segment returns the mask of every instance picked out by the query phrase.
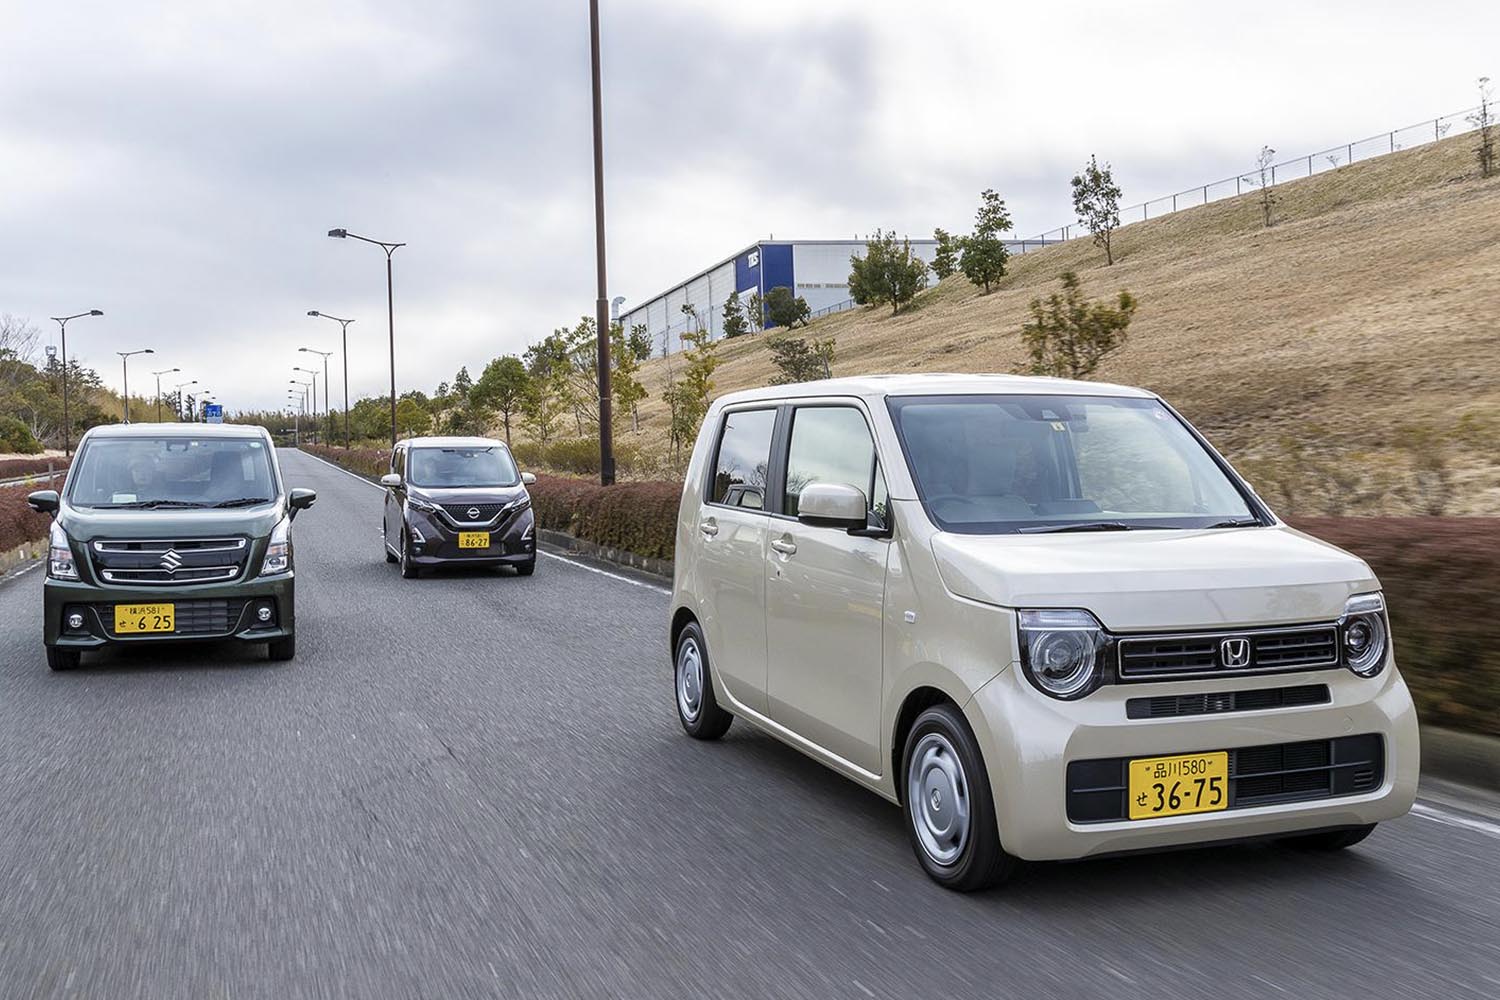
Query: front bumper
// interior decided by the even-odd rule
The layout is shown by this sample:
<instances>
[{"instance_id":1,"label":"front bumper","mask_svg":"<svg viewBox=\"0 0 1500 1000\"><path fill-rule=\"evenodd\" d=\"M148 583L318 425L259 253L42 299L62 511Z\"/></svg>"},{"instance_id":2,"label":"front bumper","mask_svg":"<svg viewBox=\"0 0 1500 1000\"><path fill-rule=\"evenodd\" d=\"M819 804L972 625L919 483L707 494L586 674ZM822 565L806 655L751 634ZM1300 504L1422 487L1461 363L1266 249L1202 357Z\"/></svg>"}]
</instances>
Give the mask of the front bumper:
<instances>
[{"instance_id":1,"label":"front bumper","mask_svg":"<svg viewBox=\"0 0 1500 1000\"><path fill-rule=\"evenodd\" d=\"M263 642L291 636L295 631L294 572L279 576L220 584L172 587L106 587L48 578L44 584L44 643L50 647L84 650L130 644L233 639L250 642ZM178 632L120 636L113 630L115 605L171 603L177 607ZM82 629L68 629L65 619L76 610L85 619ZM263 604L272 608L271 622L262 625L255 612Z\"/></svg>"},{"instance_id":2,"label":"front bumper","mask_svg":"<svg viewBox=\"0 0 1500 1000\"><path fill-rule=\"evenodd\" d=\"M500 565L531 562L536 557L533 511L528 507L511 519L503 521L492 529L482 525L470 527L454 526L443 516L409 508L408 521L413 532L410 554L411 561L418 566L427 567L455 564ZM486 531L490 536L490 545L485 548L460 548L459 543L460 532L471 531Z\"/></svg>"},{"instance_id":3,"label":"front bumper","mask_svg":"<svg viewBox=\"0 0 1500 1000\"><path fill-rule=\"evenodd\" d=\"M1003 846L1010 853L1027 860L1057 860L1371 824L1405 815L1415 799L1419 769L1419 743L1415 710L1405 683L1391 663L1377 678L1362 679L1343 669L1247 678L1110 685L1077 702L1050 700L1032 687L1018 669L1007 669L984 686L964 709L985 756ZM1068 811L1068 765L1073 762L1161 756L1311 742L1366 735L1380 736L1384 758L1379 780L1369 791L1230 808L1223 811L1141 820L1073 821ZM1125 702L1130 698L1230 691L1256 687L1326 683L1330 700L1319 705L1151 719L1127 719Z\"/></svg>"}]
</instances>

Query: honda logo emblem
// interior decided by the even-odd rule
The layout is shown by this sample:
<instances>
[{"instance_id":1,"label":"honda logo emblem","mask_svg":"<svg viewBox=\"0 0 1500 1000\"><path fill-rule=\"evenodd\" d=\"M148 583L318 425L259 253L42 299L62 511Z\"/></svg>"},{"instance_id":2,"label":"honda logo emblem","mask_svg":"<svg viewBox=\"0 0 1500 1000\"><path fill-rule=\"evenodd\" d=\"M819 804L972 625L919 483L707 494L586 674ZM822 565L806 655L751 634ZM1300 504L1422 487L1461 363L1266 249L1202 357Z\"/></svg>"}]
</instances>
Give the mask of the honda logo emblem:
<instances>
[{"instance_id":1,"label":"honda logo emblem","mask_svg":"<svg viewBox=\"0 0 1500 1000\"><path fill-rule=\"evenodd\" d=\"M173 549L169 549L162 557L159 562L159 566L170 573L174 573L181 566L183 561L181 556Z\"/></svg>"},{"instance_id":2,"label":"honda logo emblem","mask_svg":"<svg viewBox=\"0 0 1500 1000\"><path fill-rule=\"evenodd\" d=\"M1245 638L1229 638L1223 640L1220 645L1220 650L1223 666L1231 669L1249 667L1251 660L1251 648L1250 641Z\"/></svg>"}]
</instances>

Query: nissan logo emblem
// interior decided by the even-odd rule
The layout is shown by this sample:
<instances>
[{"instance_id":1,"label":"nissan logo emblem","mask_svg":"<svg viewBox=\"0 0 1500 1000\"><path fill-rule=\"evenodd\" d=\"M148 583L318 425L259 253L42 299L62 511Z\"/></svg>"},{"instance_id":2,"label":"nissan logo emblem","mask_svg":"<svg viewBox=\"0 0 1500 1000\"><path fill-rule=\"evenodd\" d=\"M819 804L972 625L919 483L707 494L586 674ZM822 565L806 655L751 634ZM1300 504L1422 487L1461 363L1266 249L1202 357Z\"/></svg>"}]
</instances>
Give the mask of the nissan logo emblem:
<instances>
[{"instance_id":1,"label":"nissan logo emblem","mask_svg":"<svg viewBox=\"0 0 1500 1000\"><path fill-rule=\"evenodd\" d=\"M1247 638L1237 637L1224 639L1220 645L1220 651L1223 664L1227 669L1243 668L1249 666L1251 661L1251 649L1250 642Z\"/></svg>"},{"instance_id":2,"label":"nissan logo emblem","mask_svg":"<svg viewBox=\"0 0 1500 1000\"><path fill-rule=\"evenodd\" d=\"M481 512L479 508L475 507L472 507L467 510L467 515L471 520L475 520L479 519Z\"/></svg>"}]
</instances>

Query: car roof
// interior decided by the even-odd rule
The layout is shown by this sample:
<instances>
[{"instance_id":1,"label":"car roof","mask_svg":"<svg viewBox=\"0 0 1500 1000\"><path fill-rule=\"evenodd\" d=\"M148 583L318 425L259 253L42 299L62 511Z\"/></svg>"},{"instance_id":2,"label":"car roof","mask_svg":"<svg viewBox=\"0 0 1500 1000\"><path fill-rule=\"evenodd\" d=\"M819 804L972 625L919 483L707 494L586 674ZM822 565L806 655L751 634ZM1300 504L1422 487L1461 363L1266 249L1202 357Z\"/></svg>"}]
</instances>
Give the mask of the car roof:
<instances>
[{"instance_id":1,"label":"car roof","mask_svg":"<svg viewBox=\"0 0 1500 1000\"><path fill-rule=\"evenodd\" d=\"M1048 377L1001 374L920 373L853 376L743 390L721 396L718 402L726 405L756 400L838 395L869 397L952 394L1083 395L1155 398L1155 393L1135 387L1106 383Z\"/></svg>"},{"instance_id":2,"label":"car roof","mask_svg":"<svg viewBox=\"0 0 1500 1000\"><path fill-rule=\"evenodd\" d=\"M415 437L403 440L400 444L411 446L451 448L506 448L504 441L476 436L428 436L426 437Z\"/></svg>"},{"instance_id":3,"label":"car roof","mask_svg":"<svg viewBox=\"0 0 1500 1000\"><path fill-rule=\"evenodd\" d=\"M264 438L269 432L260 425L191 423L140 423L97 425L87 432L88 436L95 438L155 438L170 437L193 438Z\"/></svg>"}]
</instances>

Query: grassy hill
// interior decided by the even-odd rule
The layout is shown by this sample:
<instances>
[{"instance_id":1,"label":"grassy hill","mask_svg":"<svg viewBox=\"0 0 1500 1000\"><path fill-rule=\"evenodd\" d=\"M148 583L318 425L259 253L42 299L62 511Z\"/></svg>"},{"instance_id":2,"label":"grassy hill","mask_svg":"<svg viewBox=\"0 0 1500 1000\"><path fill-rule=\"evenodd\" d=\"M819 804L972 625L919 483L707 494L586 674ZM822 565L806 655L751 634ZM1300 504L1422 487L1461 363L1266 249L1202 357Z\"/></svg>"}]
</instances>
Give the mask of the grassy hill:
<instances>
[{"instance_id":1,"label":"grassy hill","mask_svg":"<svg viewBox=\"0 0 1500 1000\"><path fill-rule=\"evenodd\" d=\"M987 296L957 275L924 292L910 309L892 317L887 307L852 310L821 319L798 335L838 339L834 374L917 371L1008 372L1023 362L1019 336L1030 299L1054 291L1061 271L1077 270L1091 298L1128 288L1141 300L1128 344L1097 371L1096 379L1146 386L1161 393L1198 425L1283 513L1500 513L1500 178L1479 180L1469 135L1277 186L1276 226L1263 227L1256 194L1125 226L1116 235L1116 264L1109 268L1087 238L1012 259L1010 274ZM768 383L773 371L763 335L721 343L715 382L718 393ZM622 423L618 439L648 455L664 456L666 415L659 393L672 359L655 358L643 367L650 398L642 405L639 435Z\"/></svg>"}]
</instances>

